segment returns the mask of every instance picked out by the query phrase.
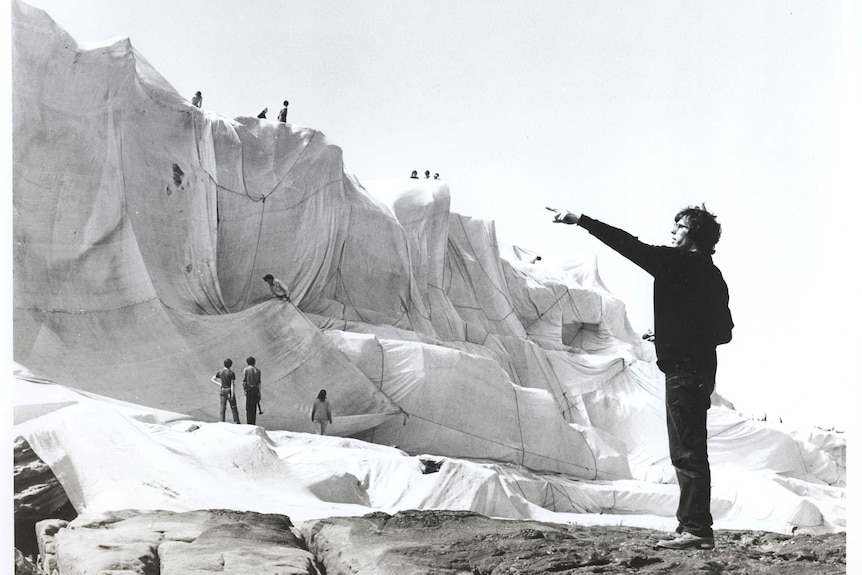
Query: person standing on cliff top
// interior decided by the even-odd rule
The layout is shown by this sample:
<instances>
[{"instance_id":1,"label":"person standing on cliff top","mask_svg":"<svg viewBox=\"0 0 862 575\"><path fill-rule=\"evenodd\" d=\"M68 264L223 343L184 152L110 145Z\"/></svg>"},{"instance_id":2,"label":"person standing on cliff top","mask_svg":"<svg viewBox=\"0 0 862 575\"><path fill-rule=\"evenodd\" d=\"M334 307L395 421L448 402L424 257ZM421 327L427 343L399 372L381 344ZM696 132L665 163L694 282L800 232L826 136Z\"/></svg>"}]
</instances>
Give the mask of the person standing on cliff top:
<instances>
[{"instance_id":1,"label":"person standing on cliff top","mask_svg":"<svg viewBox=\"0 0 862 575\"><path fill-rule=\"evenodd\" d=\"M192 105L198 108L201 108L202 104L202 95L200 91L197 91L193 97L191 101Z\"/></svg>"},{"instance_id":2,"label":"person standing on cliff top","mask_svg":"<svg viewBox=\"0 0 862 575\"><path fill-rule=\"evenodd\" d=\"M286 99L283 103L283 107L280 111L278 115L278 121L286 123L288 111L288 107L289 103Z\"/></svg>"},{"instance_id":3,"label":"person standing on cliff top","mask_svg":"<svg viewBox=\"0 0 862 575\"><path fill-rule=\"evenodd\" d=\"M284 301L290 302L289 290L285 284L280 280L274 277L270 274L266 274L263 278L267 283L273 296L274 297Z\"/></svg>"},{"instance_id":4,"label":"person standing on cliff top","mask_svg":"<svg viewBox=\"0 0 862 575\"><path fill-rule=\"evenodd\" d=\"M666 377L666 412L670 456L681 488L677 513L678 525L673 535L659 540L657 546L670 549L714 549L713 519L710 511L711 479L707 450L707 411L710 406L717 366L716 346L731 341L733 324L729 307L728 288L719 269L713 264L712 255L721 234L721 225L705 206L684 208L675 215L670 247L648 245L626 232L584 215L547 208L556 213L553 222L579 226L654 277L654 334L658 366Z\"/></svg>"},{"instance_id":5,"label":"person standing on cliff top","mask_svg":"<svg viewBox=\"0 0 862 575\"><path fill-rule=\"evenodd\" d=\"M225 423L226 408L226 404L230 402L234 423L241 424L238 412L235 393L235 373L230 369L232 365L232 360L228 358L223 361L224 367L215 374L211 379L213 383L220 386L220 421Z\"/></svg>"}]
</instances>

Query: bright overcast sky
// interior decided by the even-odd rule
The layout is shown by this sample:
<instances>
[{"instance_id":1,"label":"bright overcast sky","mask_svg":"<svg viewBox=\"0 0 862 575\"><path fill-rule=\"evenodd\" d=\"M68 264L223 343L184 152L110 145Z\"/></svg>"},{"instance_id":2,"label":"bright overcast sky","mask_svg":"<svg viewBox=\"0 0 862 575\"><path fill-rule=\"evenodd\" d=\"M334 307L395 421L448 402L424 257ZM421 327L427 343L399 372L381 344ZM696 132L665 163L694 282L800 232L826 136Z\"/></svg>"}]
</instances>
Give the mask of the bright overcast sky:
<instances>
[{"instance_id":1,"label":"bright overcast sky","mask_svg":"<svg viewBox=\"0 0 862 575\"><path fill-rule=\"evenodd\" d=\"M290 100L290 123L320 130L344 151L345 169L363 180L408 176L411 170L438 172L451 188L453 211L496 222L499 239L543 254L542 265L557 266L565 259L595 253L606 285L628 305L630 321L639 332L652 326L651 279L577 228L551 224L547 204L586 213L659 245L668 242L674 213L687 204L705 202L725 226L715 259L729 283L735 324L734 342L720 349L719 390L743 411L796 422L845 426L858 408L857 325L856 243L862 157L859 8L848 1L715 2L499 1L335 1L33 0L82 44L128 36L138 51L186 98L201 89L204 108L228 117L255 115L266 106L274 118L284 98Z\"/></svg>"}]
</instances>

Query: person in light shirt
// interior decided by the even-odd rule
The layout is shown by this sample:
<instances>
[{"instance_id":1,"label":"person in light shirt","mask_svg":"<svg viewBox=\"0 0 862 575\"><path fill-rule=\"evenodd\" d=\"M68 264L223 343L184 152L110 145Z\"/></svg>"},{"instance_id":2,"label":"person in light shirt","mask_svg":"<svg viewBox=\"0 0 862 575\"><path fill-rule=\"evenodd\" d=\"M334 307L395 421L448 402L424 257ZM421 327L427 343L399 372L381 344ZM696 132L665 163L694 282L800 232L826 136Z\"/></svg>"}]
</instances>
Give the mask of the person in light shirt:
<instances>
[{"instance_id":1,"label":"person in light shirt","mask_svg":"<svg viewBox=\"0 0 862 575\"><path fill-rule=\"evenodd\" d=\"M228 358L223 361L224 367L215 374L211 379L212 382L220 387L220 420L225 423L226 407L230 403L234 423L239 424L240 420L237 407L235 391L235 373L230 369L232 365L232 360Z\"/></svg>"},{"instance_id":2,"label":"person in light shirt","mask_svg":"<svg viewBox=\"0 0 862 575\"><path fill-rule=\"evenodd\" d=\"M282 281L274 277L270 274L266 274L262 279L268 284L273 297L284 301L291 302L288 288Z\"/></svg>"},{"instance_id":3,"label":"person in light shirt","mask_svg":"<svg viewBox=\"0 0 862 575\"><path fill-rule=\"evenodd\" d=\"M311 414L312 421L318 425L320 435L325 435L328 425L332 425L332 417L331 408L327 396L326 390L320 390L320 391L314 403Z\"/></svg>"}]
</instances>

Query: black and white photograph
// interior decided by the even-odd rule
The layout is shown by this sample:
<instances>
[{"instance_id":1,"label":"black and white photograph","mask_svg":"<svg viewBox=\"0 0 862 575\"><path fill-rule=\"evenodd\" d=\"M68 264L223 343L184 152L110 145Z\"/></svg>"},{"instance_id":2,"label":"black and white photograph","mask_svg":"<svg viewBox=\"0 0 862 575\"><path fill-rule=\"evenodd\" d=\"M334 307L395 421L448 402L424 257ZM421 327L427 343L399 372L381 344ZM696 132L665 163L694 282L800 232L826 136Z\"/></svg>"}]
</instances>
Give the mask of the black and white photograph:
<instances>
[{"instance_id":1,"label":"black and white photograph","mask_svg":"<svg viewBox=\"0 0 862 575\"><path fill-rule=\"evenodd\" d=\"M333 575L660 574L836 575L855 572L846 544L853 502L846 446L860 408L856 345L860 321L856 220L862 212L862 8L851 2L707 2L311 0L10 0L7 184L4 308L11 379L4 407L11 444L5 550L16 575L129 574Z\"/></svg>"}]
</instances>

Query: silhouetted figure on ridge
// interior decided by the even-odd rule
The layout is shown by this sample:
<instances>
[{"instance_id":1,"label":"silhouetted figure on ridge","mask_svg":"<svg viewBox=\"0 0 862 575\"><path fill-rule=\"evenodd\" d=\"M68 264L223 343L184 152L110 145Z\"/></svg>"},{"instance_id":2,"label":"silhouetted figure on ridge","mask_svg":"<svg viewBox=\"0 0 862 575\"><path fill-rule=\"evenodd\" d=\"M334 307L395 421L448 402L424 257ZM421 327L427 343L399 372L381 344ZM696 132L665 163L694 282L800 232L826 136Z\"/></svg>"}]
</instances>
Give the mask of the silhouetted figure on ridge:
<instances>
[{"instance_id":1,"label":"silhouetted figure on ridge","mask_svg":"<svg viewBox=\"0 0 862 575\"><path fill-rule=\"evenodd\" d=\"M429 179L430 177L430 171L428 170L427 169L424 173L425 179Z\"/></svg>"},{"instance_id":2,"label":"silhouetted figure on ridge","mask_svg":"<svg viewBox=\"0 0 862 575\"><path fill-rule=\"evenodd\" d=\"M191 101L192 105L198 108L201 108L202 104L202 95L200 91L197 91L193 97Z\"/></svg>"},{"instance_id":3,"label":"silhouetted figure on ridge","mask_svg":"<svg viewBox=\"0 0 862 575\"><path fill-rule=\"evenodd\" d=\"M416 170L413 170L410 177L412 179L418 179L418 175Z\"/></svg>"},{"instance_id":4,"label":"silhouetted figure on ridge","mask_svg":"<svg viewBox=\"0 0 862 575\"><path fill-rule=\"evenodd\" d=\"M286 123L287 118L289 101L285 100L283 103L283 107L279 113L278 117L278 121Z\"/></svg>"},{"instance_id":5,"label":"silhouetted figure on ridge","mask_svg":"<svg viewBox=\"0 0 862 575\"><path fill-rule=\"evenodd\" d=\"M260 119L266 119L267 111L268 113L268 108L264 108L258 115L257 118Z\"/></svg>"},{"instance_id":6,"label":"silhouetted figure on ridge","mask_svg":"<svg viewBox=\"0 0 862 575\"><path fill-rule=\"evenodd\" d=\"M434 173L433 179L435 180L439 180L440 178L439 173Z\"/></svg>"}]
</instances>

